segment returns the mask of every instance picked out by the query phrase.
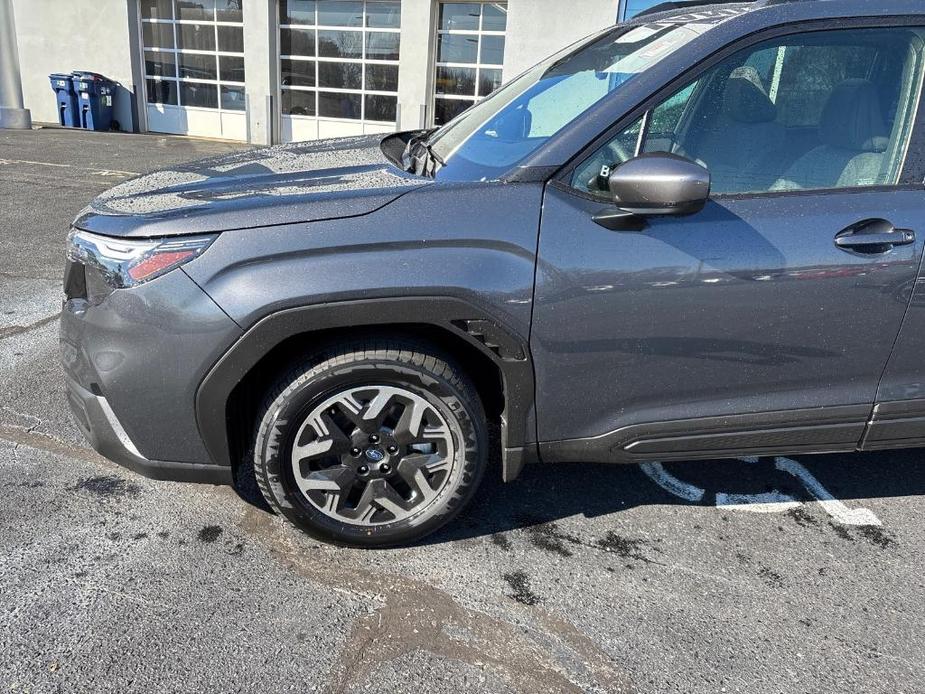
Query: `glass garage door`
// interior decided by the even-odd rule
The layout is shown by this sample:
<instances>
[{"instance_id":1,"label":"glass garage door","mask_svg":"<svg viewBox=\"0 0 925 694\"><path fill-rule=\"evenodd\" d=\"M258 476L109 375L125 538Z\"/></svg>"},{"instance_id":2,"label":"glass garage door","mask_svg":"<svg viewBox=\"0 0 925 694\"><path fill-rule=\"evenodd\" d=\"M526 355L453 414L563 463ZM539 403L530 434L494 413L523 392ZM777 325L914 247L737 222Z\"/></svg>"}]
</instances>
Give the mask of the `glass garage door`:
<instances>
[{"instance_id":1,"label":"glass garage door","mask_svg":"<svg viewBox=\"0 0 925 694\"><path fill-rule=\"evenodd\" d=\"M434 86L433 125L442 125L501 86L507 22L507 4L497 2L440 2L437 28L436 61Z\"/></svg>"},{"instance_id":2,"label":"glass garage door","mask_svg":"<svg viewBox=\"0 0 925 694\"><path fill-rule=\"evenodd\" d=\"M401 0L279 0L279 96L282 141L293 141L394 131L397 118L401 12Z\"/></svg>"},{"instance_id":3,"label":"glass garage door","mask_svg":"<svg viewBox=\"0 0 925 694\"><path fill-rule=\"evenodd\" d=\"M246 135L244 50L242 0L140 0L141 31L144 54L148 130L159 132L243 140Z\"/></svg>"}]
</instances>

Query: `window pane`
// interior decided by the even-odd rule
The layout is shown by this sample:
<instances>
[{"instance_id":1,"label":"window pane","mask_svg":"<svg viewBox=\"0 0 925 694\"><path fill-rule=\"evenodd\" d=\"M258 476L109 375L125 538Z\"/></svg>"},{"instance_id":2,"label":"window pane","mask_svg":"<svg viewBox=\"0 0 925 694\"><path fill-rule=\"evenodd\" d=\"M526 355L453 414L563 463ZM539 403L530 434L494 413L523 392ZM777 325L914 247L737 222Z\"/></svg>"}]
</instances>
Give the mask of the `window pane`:
<instances>
[{"instance_id":1,"label":"window pane","mask_svg":"<svg viewBox=\"0 0 925 694\"><path fill-rule=\"evenodd\" d=\"M147 102L152 103L177 105L177 83L173 81L161 80L152 80L150 79L146 81Z\"/></svg>"},{"instance_id":2,"label":"window pane","mask_svg":"<svg viewBox=\"0 0 925 694\"><path fill-rule=\"evenodd\" d=\"M440 6L440 29L445 30L479 30L479 25L480 5L477 3L442 3Z\"/></svg>"},{"instance_id":3,"label":"window pane","mask_svg":"<svg viewBox=\"0 0 925 694\"><path fill-rule=\"evenodd\" d=\"M479 75L479 86L478 95L481 97L487 96L502 85L502 71L498 69L493 69L481 68Z\"/></svg>"},{"instance_id":4,"label":"window pane","mask_svg":"<svg viewBox=\"0 0 925 694\"><path fill-rule=\"evenodd\" d=\"M241 27L217 26L218 36L218 50L225 52L232 52L243 53L244 49L243 28Z\"/></svg>"},{"instance_id":5,"label":"window pane","mask_svg":"<svg viewBox=\"0 0 925 694\"><path fill-rule=\"evenodd\" d=\"M332 57L362 59L362 32L327 30L318 31L319 57Z\"/></svg>"},{"instance_id":6,"label":"window pane","mask_svg":"<svg viewBox=\"0 0 925 694\"><path fill-rule=\"evenodd\" d=\"M457 115L473 105L474 101L441 99L435 99L435 108L434 121L436 125L442 125L448 122Z\"/></svg>"},{"instance_id":7,"label":"window pane","mask_svg":"<svg viewBox=\"0 0 925 694\"><path fill-rule=\"evenodd\" d=\"M318 86L340 89L362 89L362 65L358 63L343 63L322 62L318 63Z\"/></svg>"},{"instance_id":8,"label":"window pane","mask_svg":"<svg viewBox=\"0 0 925 694\"><path fill-rule=\"evenodd\" d=\"M217 86L214 84L194 83L180 81L180 94L181 104L185 106L190 106L210 108L217 108Z\"/></svg>"},{"instance_id":9,"label":"window pane","mask_svg":"<svg viewBox=\"0 0 925 694\"><path fill-rule=\"evenodd\" d=\"M339 0L319 0L318 5L318 24L325 26L340 26L359 27L363 26L363 2Z\"/></svg>"},{"instance_id":10,"label":"window pane","mask_svg":"<svg viewBox=\"0 0 925 694\"><path fill-rule=\"evenodd\" d=\"M217 20L228 22L243 22L243 7L242 9L243 0L218 0L217 5Z\"/></svg>"},{"instance_id":11,"label":"window pane","mask_svg":"<svg viewBox=\"0 0 925 694\"><path fill-rule=\"evenodd\" d=\"M376 91L397 91L398 87L398 66L392 65L367 64L365 68L366 72L366 89Z\"/></svg>"},{"instance_id":12,"label":"window pane","mask_svg":"<svg viewBox=\"0 0 925 694\"><path fill-rule=\"evenodd\" d=\"M435 90L437 94L445 94L475 96L476 68L450 67L437 67L435 86Z\"/></svg>"},{"instance_id":13,"label":"window pane","mask_svg":"<svg viewBox=\"0 0 925 694\"><path fill-rule=\"evenodd\" d=\"M466 35L451 35L443 34L438 36L438 62L467 63L476 63L478 56L478 37Z\"/></svg>"},{"instance_id":14,"label":"window pane","mask_svg":"<svg viewBox=\"0 0 925 694\"><path fill-rule=\"evenodd\" d=\"M141 17L144 19L172 19L172 5L171 0L142 0L141 5Z\"/></svg>"},{"instance_id":15,"label":"window pane","mask_svg":"<svg viewBox=\"0 0 925 694\"><path fill-rule=\"evenodd\" d=\"M314 61L307 61L282 59L280 63L280 74L281 84L287 86L301 86L314 87L316 83L316 70Z\"/></svg>"},{"instance_id":16,"label":"window pane","mask_svg":"<svg viewBox=\"0 0 925 694\"><path fill-rule=\"evenodd\" d=\"M174 48L174 27L170 24L159 24L143 23L142 27L143 37L143 43L145 47L170 48Z\"/></svg>"},{"instance_id":17,"label":"window pane","mask_svg":"<svg viewBox=\"0 0 925 694\"><path fill-rule=\"evenodd\" d=\"M710 169L713 193L753 193L846 188L897 184L922 78L922 30L900 29L866 29L817 32L770 41L732 56L652 110L643 151L676 153L701 163ZM608 194L605 177L598 174L632 157L639 131L637 123L578 167L573 178L574 186L606 198Z\"/></svg>"},{"instance_id":18,"label":"window pane","mask_svg":"<svg viewBox=\"0 0 925 694\"><path fill-rule=\"evenodd\" d=\"M319 116L326 117L350 119L355 119L359 120L361 117L361 98L359 94L318 92L319 101L318 106Z\"/></svg>"},{"instance_id":19,"label":"window pane","mask_svg":"<svg viewBox=\"0 0 925 694\"><path fill-rule=\"evenodd\" d=\"M214 12L216 0L177 0L176 5L176 19L194 21L199 20L214 21Z\"/></svg>"},{"instance_id":20,"label":"window pane","mask_svg":"<svg viewBox=\"0 0 925 694\"><path fill-rule=\"evenodd\" d=\"M168 52L157 52L145 51L145 74L151 76L157 76L176 77L174 53Z\"/></svg>"},{"instance_id":21,"label":"window pane","mask_svg":"<svg viewBox=\"0 0 925 694\"><path fill-rule=\"evenodd\" d=\"M194 50L215 51L215 29L214 24L177 24L179 48Z\"/></svg>"},{"instance_id":22,"label":"window pane","mask_svg":"<svg viewBox=\"0 0 925 694\"><path fill-rule=\"evenodd\" d=\"M313 29L306 30L300 29L281 29L280 36L280 55L294 55L315 57L315 33Z\"/></svg>"},{"instance_id":23,"label":"window pane","mask_svg":"<svg viewBox=\"0 0 925 694\"><path fill-rule=\"evenodd\" d=\"M316 4L314 0L280 0L279 9L280 14L279 17L280 24L290 24L315 25L315 10Z\"/></svg>"},{"instance_id":24,"label":"window pane","mask_svg":"<svg viewBox=\"0 0 925 694\"><path fill-rule=\"evenodd\" d=\"M367 95L365 98L365 119L373 121L395 122L397 109L397 97L380 95Z\"/></svg>"},{"instance_id":25,"label":"window pane","mask_svg":"<svg viewBox=\"0 0 925 694\"><path fill-rule=\"evenodd\" d=\"M505 38L501 36L482 36L481 41L481 56L480 63L494 65L503 65L504 59Z\"/></svg>"},{"instance_id":26,"label":"window pane","mask_svg":"<svg viewBox=\"0 0 925 694\"><path fill-rule=\"evenodd\" d=\"M245 96L244 87L230 86L221 86L221 105L223 109L230 110L245 110Z\"/></svg>"},{"instance_id":27,"label":"window pane","mask_svg":"<svg viewBox=\"0 0 925 694\"><path fill-rule=\"evenodd\" d=\"M245 73L244 58L240 57L224 56L219 56L220 74L221 81L245 82Z\"/></svg>"},{"instance_id":28,"label":"window pane","mask_svg":"<svg viewBox=\"0 0 925 694\"><path fill-rule=\"evenodd\" d=\"M180 53L178 56L180 77L186 77L200 79L217 80L216 59L215 54L211 55L190 54Z\"/></svg>"},{"instance_id":29,"label":"window pane","mask_svg":"<svg viewBox=\"0 0 925 694\"><path fill-rule=\"evenodd\" d=\"M399 28L401 21L401 3L396 1L390 2L368 2L366 13L366 26L374 28Z\"/></svg>"},{"instance_id":30,"label":"window pane","mask_svg":"<svg viewBox=\"0 0 925 694\"><path fill-rule=\"evenodd\" d=\"M369 32L367 35L366 58L373 60L399 60L399 55L400 33Z\"/></svg>"},{"instance_id":31,"label":"window pane","mask_svg":"<svg viewBox=\"0 0 925 694\"><path fill-rule=\"evenodd\" d=\"M649 123L647 140L644 146L644 151L653 151L649 148L657 149L659 140L666 138L673 138L678 130L687 105L696 88L698 83L695 83L682 90L653 110Z\"/></svg>"},{"instance_id":32,"label":"window pane","mask_svg":"<svg viewBox=\"0 0 925 694\"><path fill-rule=\"evenodd\" d=\"M281 109L283 114L290 115L294 115L315 116L316 112L315 103L316 92L312 91L304 91L288 90L284 89L281 93Z\"/></svg>"},{"instance_id":33,"label":"window pane","mask_svg":"<svg viewBox=\"0 0 925 694\"><path fill-rule=\"evenodd\" d=\"M489 3L482 6L482 31L506 31L507 11L506 5L499 3Z\"/></svg>"},{"instance_id":34,"label":"window pane","mask_svg":"<svg viewBox=\"0 0 925 694\"><path fill-rule=\"evenodd\" d=\"M869 45L823 46L786 46L776 102L779 109L779 122L789 126L818 126L829 95L834 87L847 79L868 77L870 67L877 56L877 47ZM806 75L807 70L813 72L812 78Z\"/></svg>"}]
</instances>

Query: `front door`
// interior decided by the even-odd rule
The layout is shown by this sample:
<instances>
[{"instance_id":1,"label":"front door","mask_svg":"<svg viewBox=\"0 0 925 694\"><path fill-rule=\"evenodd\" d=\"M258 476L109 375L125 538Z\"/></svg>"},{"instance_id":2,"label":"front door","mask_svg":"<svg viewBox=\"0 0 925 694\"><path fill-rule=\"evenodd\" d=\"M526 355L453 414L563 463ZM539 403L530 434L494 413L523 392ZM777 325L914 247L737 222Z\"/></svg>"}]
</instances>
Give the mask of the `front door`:
<instances>
[{"instance_id":1,"label":"front door","mask_svg":"<svg viewBox=\"0 0 925 694\"><path fill-rule=\"evenodd\" d=\"M742 452L764 453L855 449L869 418L879 382L907 308L909 292L900 289L914 281L925 241L925 196L907 148L912 135L922 75L922 31L905 28L877 28L794 34L750 47L710 69L547 188L543 209L532 343L537 375L538 438L559 457L603 461L703 457ZM697 160L712 172L714 195L703 211L688 217L650 217L642 231L611 231L591 219L610 202L606 189L606 171L637 153L667 150Z\"/></svg>"}]
</instances>

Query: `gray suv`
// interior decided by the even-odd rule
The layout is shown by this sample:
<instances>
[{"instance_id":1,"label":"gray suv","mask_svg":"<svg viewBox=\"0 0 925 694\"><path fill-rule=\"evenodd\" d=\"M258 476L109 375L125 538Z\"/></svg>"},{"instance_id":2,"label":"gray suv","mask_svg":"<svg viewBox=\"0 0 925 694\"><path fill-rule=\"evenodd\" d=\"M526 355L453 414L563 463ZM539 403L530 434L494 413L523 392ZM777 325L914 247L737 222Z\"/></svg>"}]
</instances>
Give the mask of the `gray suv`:
<instances>
[{"instance_id":1,"label":"gray suv","mask_svg":"<svg viewBox=\"0 0 925 694\"><path fill-rule=\"evenodd\" d=\"M89 440L100 453L139 473L161 479L227 483L251 466L271 508L318 537L347 545L380 546L414 541L449 521L470 502L492 456L500 458L504 480L513 480L527 461L637 462L902 448L925 444L925 277L920 269L925 239L925 126L920 99L925 68L925 9L921 0L762 1L660 11L603 31L542 62L439 129L272 147L216 158L137 178L102 194L76 219L69 237L60 345L70 403Z\"/></svg>"}]
</instances>

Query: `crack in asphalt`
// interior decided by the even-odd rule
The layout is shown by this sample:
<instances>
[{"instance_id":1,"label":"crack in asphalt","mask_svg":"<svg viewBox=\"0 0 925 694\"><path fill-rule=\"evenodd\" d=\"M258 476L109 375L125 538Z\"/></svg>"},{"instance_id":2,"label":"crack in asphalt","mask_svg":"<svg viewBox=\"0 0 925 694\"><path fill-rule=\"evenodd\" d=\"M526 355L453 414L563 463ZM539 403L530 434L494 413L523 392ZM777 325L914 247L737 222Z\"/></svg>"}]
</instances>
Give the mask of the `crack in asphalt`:
<instances>
[{"instance_id":1,"label":"crack in asphalt","mask_svg":"<svg viewBox=\"0 0 925 694\"><path fill-rule=\"evenodd\" d=\"M240 522L241 530L264 543L272 557L300 575L318 584L345 588L368 603L373 595L376 608L355 622L339 654L328 690L332 694L339 694L361 685L383 665L409 654L422 651L484 669L489 668L518 691L543 692L611 692L615 694L634 692L630 679L593 640L564 619L535 606L523 606L521 615L535 625L514 624L459 603L453 596L428 583L402 575L378 573L340 561L330 561L328 548L300 546L297 539L265 512L249 506ZM563 663L567 660L583 664L584 672L570 672Z\"/></svg>"},{"instance_id":2,"label":"crack in asphalt","mask_svg":"<svg viewBox=\"0 0 925 694\"><path fill-rule=\"evenodd\" d=\"M58 319L61 314L59 312L44 318L27 325L22 326L18 325L0 327L0 339L4 339L10 337L22 334L44 326Z\"/></svg>"},{"instance_id":3,"label":"crack in asphalt","mask_svg":"<svg viewBox=\"0 0 925 694\"><path fill-rule=\"evenodd\" d=\"M65 456L93 464L102 464L112 469L116 465L89 449L65 442L34 430L38 424L27 428L0 423L0 438L17 446L22 445L57 455Z\"/></svg>"}]
</instances>

